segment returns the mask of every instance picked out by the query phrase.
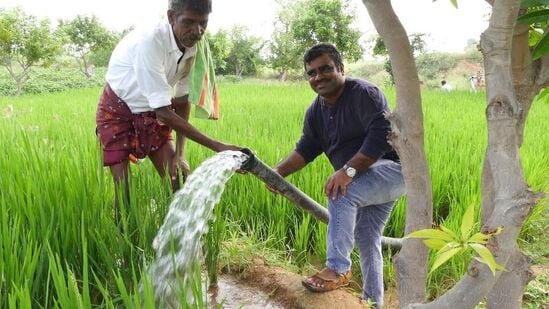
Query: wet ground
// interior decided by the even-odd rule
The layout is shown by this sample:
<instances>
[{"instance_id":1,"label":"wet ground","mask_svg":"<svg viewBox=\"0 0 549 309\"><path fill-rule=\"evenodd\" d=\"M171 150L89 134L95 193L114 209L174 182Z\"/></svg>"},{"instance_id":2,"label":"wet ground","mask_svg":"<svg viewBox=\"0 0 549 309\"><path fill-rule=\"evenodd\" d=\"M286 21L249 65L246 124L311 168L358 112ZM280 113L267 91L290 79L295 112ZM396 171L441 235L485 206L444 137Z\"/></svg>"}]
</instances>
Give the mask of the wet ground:
<instances>
[{"instance_id":1,"label":"wet ground","mask_svg":"<svg viewBox=\"0 0 549 309\"><path fill-rule=\"evenodd\" d=\"M268 309L291 308L329 309L336 308L368 308L367 304L359 299L359 284L351 279L351 288L342 289L326 293L311 293L301 286L301 281L304 277L298 274L289 272L277 267L268 267L258 258L251 269L244 274L234 273L220 275L218 282L218 292L216 296L209 293L211 308L236 308L255 309L264 308ZM394 309L399 308L398 296L395 288L390 288L385 294L385 309ZM549 274L549 267L545 265L536 265L531 268L536 276Z\"/></svg>"},{"instance_id":2,"label":"wet ground","mask_svg":"<svg viewBox=\"0 0 549 309\"><path fill-rule=\"evenodd\" d=\"M358 294L353 289L341 289L325 293L311 293L300 284L304 276L286 271L278 267L268 267L259 259L254 262L254 266L244 274L224 274L219 277L217 295L210 294L210 303L214 309L217 303L222 308L266 308L270 309L277 308L310 308L319 309L348 308L368 308L367 303L362 302ZM384 308L396 308L391 305Z\"/></svg>"},{"instance_id":3,"label":"wet ground","mask_svg":"<svg viewBox=\"0 0 549 309\"><path fill-rule=\"evenodd\" d=\"M267 294L255 287L255 288L240 282L232 275L225 274L218 278L218 286L216 290L210 291L209 295L211 307L218 308L218 305L223 308L269 309L282 309L284 307L274 302Z\"/></svg>"}]
</instances>

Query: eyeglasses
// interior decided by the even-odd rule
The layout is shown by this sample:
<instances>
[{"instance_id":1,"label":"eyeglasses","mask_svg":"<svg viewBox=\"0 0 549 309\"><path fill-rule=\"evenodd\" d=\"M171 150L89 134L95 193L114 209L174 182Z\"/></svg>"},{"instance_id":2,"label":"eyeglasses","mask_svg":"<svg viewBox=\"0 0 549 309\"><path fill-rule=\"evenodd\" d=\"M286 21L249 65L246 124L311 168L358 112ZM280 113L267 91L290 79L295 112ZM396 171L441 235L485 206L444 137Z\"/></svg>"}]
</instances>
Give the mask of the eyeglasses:
<instances>
[{"instance_id":1,"label":"eyeglasses","mask_svg":"<svg viewBox=\"0 0 549 309\"><path fill-rule=\"evenodd\" d=\"M335 71L335 67L331 65L324 65L322 66L321 66L317 69L313 69L306 71L306 75L311 79L315 78L318 74L325 75L331 73L332 73Z\"/></svg>"}]
</instances>

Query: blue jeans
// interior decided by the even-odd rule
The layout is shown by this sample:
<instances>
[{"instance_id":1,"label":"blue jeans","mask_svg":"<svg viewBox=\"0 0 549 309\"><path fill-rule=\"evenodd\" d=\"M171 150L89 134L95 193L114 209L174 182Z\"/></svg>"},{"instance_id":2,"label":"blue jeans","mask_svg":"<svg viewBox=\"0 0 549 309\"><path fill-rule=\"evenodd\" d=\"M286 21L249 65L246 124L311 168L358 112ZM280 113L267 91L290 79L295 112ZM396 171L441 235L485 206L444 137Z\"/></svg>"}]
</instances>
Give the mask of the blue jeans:
<instances>
[{"instance_id":1,"label":"blue jeans","mask_svg":"<svg viewBox=\"0 0 549 309\"><path fill-rule=\"evenodd\" d=\"M389 160L380 159L367 170L355 176L348 188L345 196L338 195L335 200L329 199L329 211L330 217L327 236L327 257L326 266L338 273L345 273L351 268L351 253L355 243L359 250L361 270L363 279L363 298L373 300L380 308L383 304L383 260L381 250L381 241L383 229L390 214L395 200L406 192L400 164Z\"/></svg>"}]
</instances>

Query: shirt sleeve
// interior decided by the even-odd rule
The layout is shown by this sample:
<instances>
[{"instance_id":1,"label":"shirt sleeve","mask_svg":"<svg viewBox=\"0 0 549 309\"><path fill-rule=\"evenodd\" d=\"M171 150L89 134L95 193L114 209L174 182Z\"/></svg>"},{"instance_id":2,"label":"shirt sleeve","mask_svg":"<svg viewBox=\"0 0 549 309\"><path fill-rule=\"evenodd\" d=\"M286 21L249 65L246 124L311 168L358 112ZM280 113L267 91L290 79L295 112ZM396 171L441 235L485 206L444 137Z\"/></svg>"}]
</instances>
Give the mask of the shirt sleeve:
<instances>
[{"instance_id":1,"label":"shirt sleeve","mask_svg":"<svg viewBox=\"0 0 549 309\"><path fill-rule=\"evenodd\" d=\"M310 163L318 156L323 152L321 147L321 143L319 138L318 133L313 124L313 105L307 111L305 117L303 127L303 132L299 140L296 145L296 151L304 158L306 163Z\"/></svg>"},{"instance_id":2,"label":"shirt sleeve","mask_svg":"<svg viewBox=\"0 0 549 309\"><path fill-rule=\"evenodd\" d=\"M363 154L373 159L378 159L383 156L386 152L390 151L392 148L388 141L388 136L391 130L390 121L385 117L390 111L385 97L378 87L370 87L363 91L363 97L354 105L358 110L357 112L360 117L360 121L366 133L364 140L359 151Z\"/></svg>"},{"instance_id":3,"label":"shirt sleeve","mask_svg":"<svg viewBox=\"0 0 549 309\"><path fill-rule=\"evenodd\" d=\"M172 88L168 83L166 76L166 62L164 48L160 38L149 35L142 42L137 53L136 61L134 63L137 80L140 89L142 93L147 99L150 107L154 109L170 105L171 104Z\"/></svg>"}]
</instances>

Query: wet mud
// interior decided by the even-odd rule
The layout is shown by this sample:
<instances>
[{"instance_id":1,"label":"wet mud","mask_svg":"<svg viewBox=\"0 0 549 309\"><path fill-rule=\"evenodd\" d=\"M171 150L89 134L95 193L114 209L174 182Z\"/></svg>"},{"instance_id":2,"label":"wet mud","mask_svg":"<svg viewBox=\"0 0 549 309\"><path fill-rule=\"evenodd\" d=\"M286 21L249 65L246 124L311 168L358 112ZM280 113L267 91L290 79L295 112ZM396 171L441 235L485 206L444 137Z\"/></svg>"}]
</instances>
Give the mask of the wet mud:
<instances>
[{"instance_id":1,"label":"wet mud","mask_svg":"<svg viewBox=\"0 0 549 309\"><path fill-rule=\"evenodd\" d=\"M225 273L219 277L218 288L215 295L210 294L212 309L218 305L222 308L246 308L250 309L261 308L306 308L322 309L345 308L369 308L366 302L361 300L357 282L352 282L351 287L325 293L313 293L304 288L301 283L303 276L298 274L292 273L278 267L267 267L262 260L256 259L253 266L245 272L239 273ZM386 303L384 307L389 309L398 308L398 303L394 294L390 292L386 294Z\"/></svg>"}]
</instances>

